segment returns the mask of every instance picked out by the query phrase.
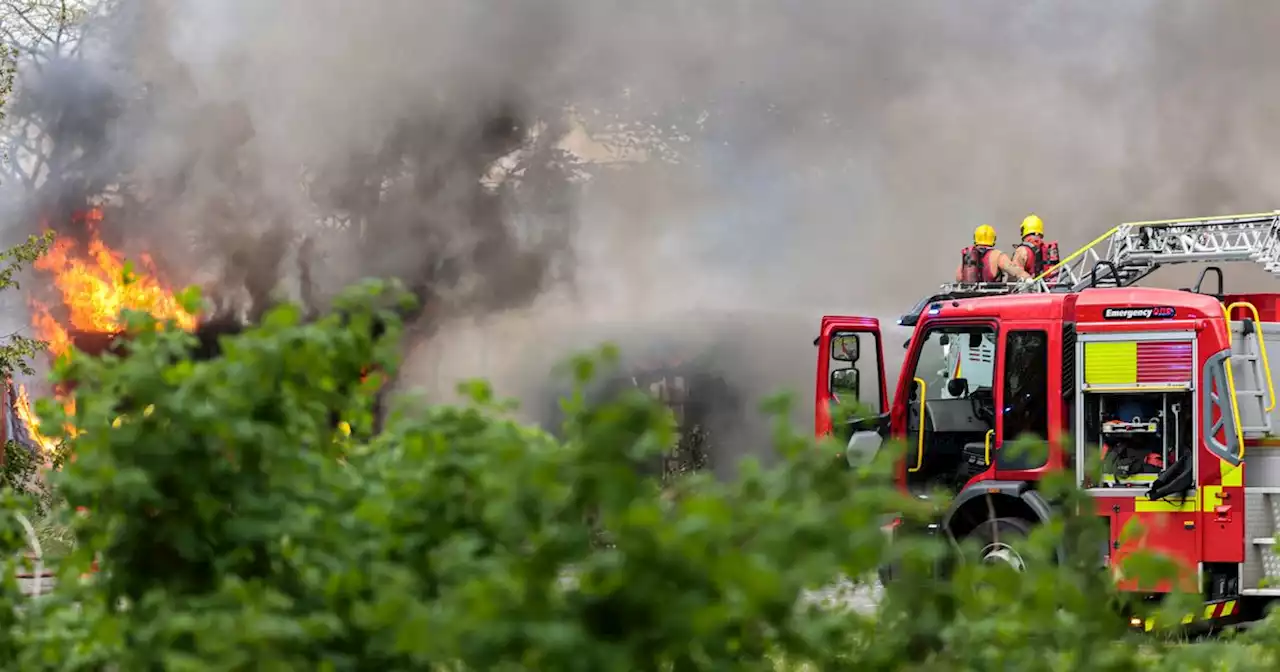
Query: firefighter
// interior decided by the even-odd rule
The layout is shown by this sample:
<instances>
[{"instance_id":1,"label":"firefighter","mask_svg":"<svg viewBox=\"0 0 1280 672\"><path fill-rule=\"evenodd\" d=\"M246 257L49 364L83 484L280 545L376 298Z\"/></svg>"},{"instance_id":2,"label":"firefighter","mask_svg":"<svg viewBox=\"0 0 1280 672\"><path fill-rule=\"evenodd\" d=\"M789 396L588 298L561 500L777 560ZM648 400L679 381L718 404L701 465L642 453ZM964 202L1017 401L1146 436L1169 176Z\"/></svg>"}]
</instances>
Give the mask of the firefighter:
<instances>
[{"instance_id":1,"label":"firefighter","mask_svg":"<svg viewBox=\"0 0 1280 672\"><path fill-rule=\"evenodd\" d=\"M963 249L961 263L956 272L956 281L965 283L988 282L1005 282L1025 280L1031 277L1007 255L995 247L996 235L994 228L984 223L975 229L972 246Z\"/></svg>"},{"instance_id":2,"label":"firefighter","mask_svg":"<svg viewBox=\"0 0 1280 672\"><path fill-rule=\"evenodd\" d=\"M1036 277L1059 264L1058 245L1056 241L1044 241L1044 223L1036 214L1030 214L1022 221L1020 229L1021 242L1014 248L1013 261L1022 271L1032 277ZM1052 283L1056 276L1056 272L1044 278Z\"/></svg>"}]
</instances>

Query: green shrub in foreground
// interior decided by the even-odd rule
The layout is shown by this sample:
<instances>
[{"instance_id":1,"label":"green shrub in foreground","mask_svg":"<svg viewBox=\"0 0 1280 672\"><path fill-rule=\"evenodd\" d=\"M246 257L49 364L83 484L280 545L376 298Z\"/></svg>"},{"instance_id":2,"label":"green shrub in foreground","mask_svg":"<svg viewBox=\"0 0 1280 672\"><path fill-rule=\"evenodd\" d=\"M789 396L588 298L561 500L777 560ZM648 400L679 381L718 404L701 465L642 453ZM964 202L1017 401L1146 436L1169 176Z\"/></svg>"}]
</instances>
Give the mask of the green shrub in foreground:
<instances>
[{"instance_id":1,"label":"green shrub in foreground","mask_svg":"<svg viewBox=\"0 0 1280 672\"><path fill-rule=\"evenodd\" d=\"M432 406L401 398L383 433L371 437L371 383L348 393L368 364L394 371L398 329L393 287L368 284L350 293L336 315L304 325L296 308L277 308L259 328L227 340L223 358L195 364L182 358L184 333L151 330L145 316L129 316L136 338L130 358L74 358L60 373L77 379L75 459L53 478L70 507L85 506L91 514L66 518L78 542L54 593L0 619L5 670L704 670L845 669L992 670L1274 669L1276 650L1266 639L1188 647L1127 634L1113 595L1083 553L1052 564L1051 552L1077 534L1070 521L1037 532L1031 546L1037 561L1025 575L965 563L940 581L928 573L946 546L914 538L889 548L879 526L885 512L928 513L893 490L887 476L891 453L857 473L832 467L831 453L779 423L774 440L785 459L777 470L748 465L734 482L719 483L696 475L669 490L637 474L636 463L672 444L673 419L658 403L637 391L602 405L584 405L580 394L566 399L565 441L517 423L483 383L468 384L464 406ZM804 596L842 577L861 585L892 552L905 575L886 590L878 614L831 608ZM613 357L608 349L567 366L579 388ZM0 523L0 543L17 550L22 540ZM6 607L21 603L11 580L0 589ZM334 430L333 412L352 422L351 437ZM96 557L102 569L90 581L77 580ZM375 318L392 327L379 338L371 336Z\"/></svg>"}]
</instances>

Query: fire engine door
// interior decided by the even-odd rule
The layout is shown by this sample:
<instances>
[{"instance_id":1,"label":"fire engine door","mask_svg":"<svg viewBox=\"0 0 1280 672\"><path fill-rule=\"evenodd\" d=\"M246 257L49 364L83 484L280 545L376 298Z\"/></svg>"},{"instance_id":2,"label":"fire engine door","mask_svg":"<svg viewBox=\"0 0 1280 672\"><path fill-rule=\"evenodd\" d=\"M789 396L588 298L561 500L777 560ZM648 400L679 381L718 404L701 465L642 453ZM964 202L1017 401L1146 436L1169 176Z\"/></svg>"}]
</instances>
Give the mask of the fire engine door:
<instances>
[{"instance_id":1,"label":"fire engine door","mask_svg":"<svg viewBox=\"0 0 1280 672\"><path fill-rule=\"evenodd\" d=\"M818 436L833 435L845 443L845 456L853 463L869 458L879 447L888 422L888 404L879 321L874 318L851 316L823 316L819 337L814 342L818 346L815 400L815 431Z\"/></svg>"},{"instance_id":2,"label":"fire engine door","mask_svg":"<svg viewBox=\"0 0 1280 672\"><path fill-rule=\"evenodd\" d=\"M904 369L894 413L893 428L907 441L906 469L902 475L906 488L923 493L939 488L957 492L975 473L984 472L998 413L995 397L998 329L990 320L965 321L939 320L920 324L912 341L912 352Z\"/></svg>"},{"instance_id":3,"label":"fire engine door","mask_svg":"<svg viewBox=\"0 0 1280 672\"><path fill-rule=\"evenodd\" d=\"M989 466L994 465L999 479L1024 480L1030 477L1026 472L1045 468L1048 456L1048 442L1058 440L1056 423L1050 423L1051 413L1057 417L1061 409L1051 408L1051 401L1060 397L1060 376L1050 376L1050 371L1060 369L1060 344L1050 342L1060 335L1050 328L1050 322L1021 321L1012 323L1006 321L1001 324L1000 359L997 368L996 405L999 411L996 415Z\"/></svg>"}]
</instances>

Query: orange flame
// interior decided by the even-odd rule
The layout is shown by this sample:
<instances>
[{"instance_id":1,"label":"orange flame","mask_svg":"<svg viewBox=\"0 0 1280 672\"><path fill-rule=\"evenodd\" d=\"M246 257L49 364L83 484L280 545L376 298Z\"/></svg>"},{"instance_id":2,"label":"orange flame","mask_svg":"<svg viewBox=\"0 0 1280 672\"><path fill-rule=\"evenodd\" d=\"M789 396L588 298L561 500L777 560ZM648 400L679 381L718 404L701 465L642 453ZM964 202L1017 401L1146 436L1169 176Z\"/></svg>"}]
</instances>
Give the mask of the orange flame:
<instances>
[{"instance_id":1,"label":"orange flame","mask_svg":"<svg viewBox=\"0 0 1280 672\"><path fill-rule=\"evenodd\" d=\"M101 210L94 208L85 215L89 236L86 254L77 254L75 240L57 239L46 254L33 263L35 268L52 276L52 283L60 295L66 317L65 321L59 320L48 306L36 301L32 302L34 329L37 337L47 342L52 358L61 357L74 346L72 330L100 334L119 333L123 328L119 321L120 312L126 309L147 311L160 320L172 320L182 329L189 331L196 327L197 317L185 311L172 293L157 281L153 261L147 254L140 255L132 278L125 280L125 259L101 240L98 230L102 217ZM18 386L15 402L18 416L27 424L36 440L48 451L58 443L38 433L39 420L32 411L27 391L23 386ZM64 398L68 412L74 413L74 401Z\"/></svg>"},{"instance_id":2,"label":"orange flame","mask_svg":"<svg viewBox=\"0 0 1280 672\"><path fill-rule=\"evenodd\" d=\"M70 327L77 331L108 334L120 331L119 314L123 309L144 310L161 320L172 319L184 330L192 330L196 324L196 316L186 313L174 296L155 279L156 271L149 255L139 255L139 268L130 282L125 283L125 260L120 254L107 247L99 237L97 225L101 220L101 212L94 208L88 216L89 238L87 256L75 256L75 241L66 238L55 241L49 252L34 263L35 268L50 274L66 309ZM71 332L44 306L35 302L34 327L39 338L48 342L50 351L56 358L68 351L72 344Z\"/></svg>"},{"instance_id":3,"label":"orange flame","mask_svg":"<svg viewBox=\"0 0 1280 672\"><path fill-rule=\"evenodd\" d=\"M16 386L14 402L13 406L18 418L29 430L31 437L39 446L46 455L50 455L58 448L58 441L42 434L39 430L41 423L39 418L34 412L26 387L20 384ZM74 414L74 400L66 399L64 403L68 411Z\"/></svg>"}]
</instances>

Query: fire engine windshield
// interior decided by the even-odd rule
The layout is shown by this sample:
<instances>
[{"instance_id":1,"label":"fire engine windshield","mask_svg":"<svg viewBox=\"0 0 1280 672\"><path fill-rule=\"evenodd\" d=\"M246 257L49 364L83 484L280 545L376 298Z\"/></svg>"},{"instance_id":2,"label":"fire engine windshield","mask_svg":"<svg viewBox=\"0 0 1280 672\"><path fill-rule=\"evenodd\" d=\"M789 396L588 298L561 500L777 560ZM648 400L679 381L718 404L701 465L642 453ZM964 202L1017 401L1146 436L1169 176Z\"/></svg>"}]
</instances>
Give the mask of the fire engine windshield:
<instances>
[{"instance_id":1,"label":"fire engine windshield","mask_svg":"<svg viewBox=\"0 0 1280 672\"><path fill-rule=\"evenodd\" d=\"M942 400L967 398L980 389L991 390L994 378L995 331L989 327L967 326L949 326L930 329L921 345L914 376L925 382L926 400Z\"/></svg>"}]
</instances>

